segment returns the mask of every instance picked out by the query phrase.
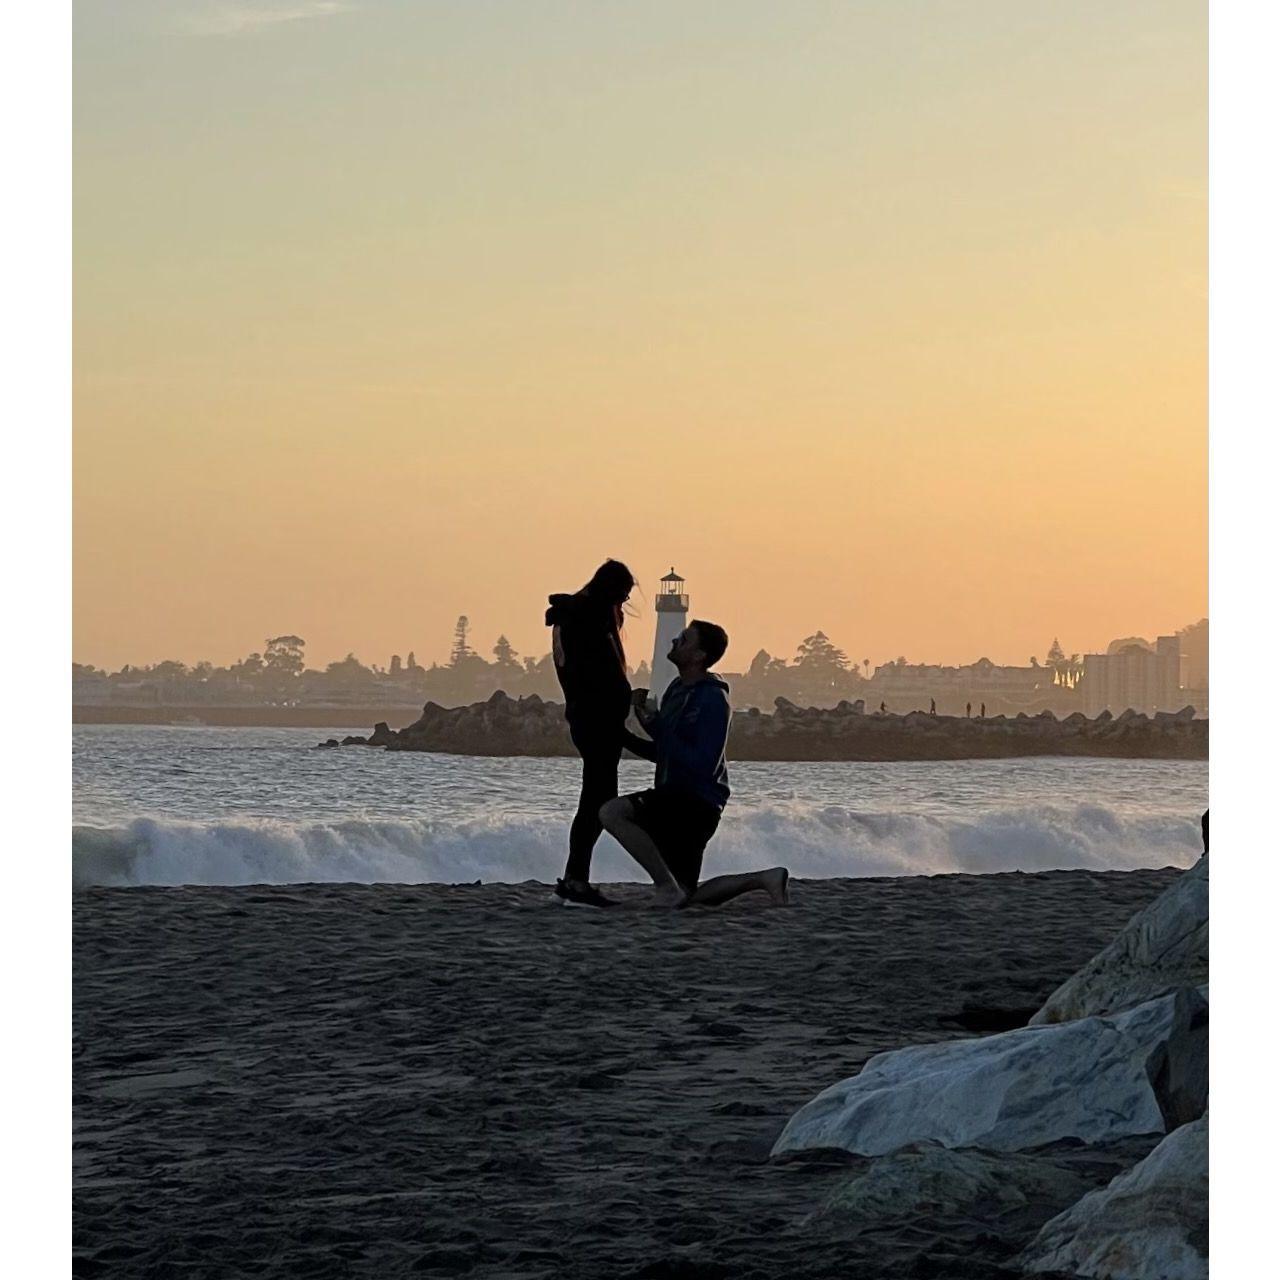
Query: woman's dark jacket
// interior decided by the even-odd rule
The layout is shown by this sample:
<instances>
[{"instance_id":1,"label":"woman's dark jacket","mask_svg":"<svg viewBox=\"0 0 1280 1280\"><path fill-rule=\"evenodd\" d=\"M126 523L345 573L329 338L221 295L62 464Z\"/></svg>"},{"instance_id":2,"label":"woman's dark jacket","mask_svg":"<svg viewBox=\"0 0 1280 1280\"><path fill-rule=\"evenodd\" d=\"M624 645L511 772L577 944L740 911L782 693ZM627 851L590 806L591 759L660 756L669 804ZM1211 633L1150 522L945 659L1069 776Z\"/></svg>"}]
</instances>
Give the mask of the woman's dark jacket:
<instances>
[{"instance_id":1,"label":"woman's dark jacket","mask_svg":"<svg viewBox=\"0 0 1280 1280\"><path fill-rule=\"evenodd\" d=\"M551 595L545 617L547 626L558 626L561 653L553 656L557 676L565 696L566 718L575 728L621 731L629 712L630 690L621 643L612 606L583 593Z\"/></svg>"}]
</instances>

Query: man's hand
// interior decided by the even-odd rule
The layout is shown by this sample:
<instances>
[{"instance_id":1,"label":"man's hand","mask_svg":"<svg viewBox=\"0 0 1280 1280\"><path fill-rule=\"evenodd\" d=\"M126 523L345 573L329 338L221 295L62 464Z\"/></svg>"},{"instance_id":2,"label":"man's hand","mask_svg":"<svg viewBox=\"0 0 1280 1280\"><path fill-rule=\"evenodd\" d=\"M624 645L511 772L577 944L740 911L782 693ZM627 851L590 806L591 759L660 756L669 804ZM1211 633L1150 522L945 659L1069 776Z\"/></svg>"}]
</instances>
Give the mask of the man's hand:
<instances>
[{"instance_id":1,"label":"man's hand","mask_svg":"<svg viewBox=\"0 0 1280 1280\"><path fill-rule=\"evenodd\" d=\"M643 713L648 700L649 692L647 688L635 688L631 694L631 703L633 708L638 716Z\"/></svg>"}]
</instances>

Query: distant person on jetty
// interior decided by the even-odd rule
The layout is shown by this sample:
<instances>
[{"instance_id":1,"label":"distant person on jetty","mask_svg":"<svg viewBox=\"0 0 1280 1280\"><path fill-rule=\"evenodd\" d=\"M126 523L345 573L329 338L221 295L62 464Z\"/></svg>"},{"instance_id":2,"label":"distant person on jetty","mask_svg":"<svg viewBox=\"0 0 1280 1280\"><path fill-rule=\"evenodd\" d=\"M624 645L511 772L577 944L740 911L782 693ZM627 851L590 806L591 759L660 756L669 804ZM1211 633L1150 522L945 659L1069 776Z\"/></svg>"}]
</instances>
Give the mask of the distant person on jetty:
<instances>
[{"instance_id":1,"label":"distant person on jetty","mask_svg":"<svg viewBox=\"0 0 1280 1280\"><path fill-rule=\"evenodd\" d=\"M936 704L936 700L931 698L930 702L929 715L936 718L937 713Z\"/></svg>"},{"instance_id":2,"label":"distant person on jetty","mask_svg":"<svg viewBox=\"0 0 1280 1280\"><path fill-rule=\"evenodd\" d=\"M728 640L725 630L711 622L694 620L674 639L668 657L679 673L663 693L656 713L647 709L647 691L638 689L631 695L637 718L651 740L628 734L627 745L633 752L657 763L654 788L612 799L600 811L604 826L653 878L657 903L674 906L718 906L752 890L766 891L777 906L787 903L789 874L786 868L718 876L699 885L705 848L716 830L729 795L726 750L731 714L728 684L708 670L724 654Z\"/></svg>"},{"instance_id":3,"label":"distant person on jetty","mask_svg":"<svg viewBox=\"0 0 1280 1280\"><path fill-rule=\"evenodd\" d=\"M574 594L551 594L544 621L552 628L552 654L556 674L565 697L565 713L573 743L582 758L582 779L578 807L570 828L568 857L563 878L556 881L555 896L566 905L605 907L610 902L589 884L592 854L602 829L599 815L602 804L618 795L618 769L630 706L630 688L621 636L622 608L636 582L626 565L611 559L604 562L584 587Z\"/></svg>"}]
</instances>

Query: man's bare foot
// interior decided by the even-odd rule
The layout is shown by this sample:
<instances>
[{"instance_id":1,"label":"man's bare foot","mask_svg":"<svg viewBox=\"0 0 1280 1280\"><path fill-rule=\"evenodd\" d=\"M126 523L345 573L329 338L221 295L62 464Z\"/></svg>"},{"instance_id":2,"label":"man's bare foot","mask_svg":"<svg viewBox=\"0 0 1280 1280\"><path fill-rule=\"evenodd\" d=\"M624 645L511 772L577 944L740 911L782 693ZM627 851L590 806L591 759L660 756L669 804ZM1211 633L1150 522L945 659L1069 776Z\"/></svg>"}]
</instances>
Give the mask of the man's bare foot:
<instances>
[{"instance_id":1,"label":"man's bare foot","mask_svg":"<svg viewBox=\"0 0 1280 1280\"><path fill-rule=\"evenodd\" d=\"M669 885L656 886L653 901L655 906L667 908L674 908L682 906L688 898L686 891L677 884L673 883Z\"/></svg>"},{"instance_id":2,"label":"man's bare foot","mask_svg":"<svg viewBox=\"0 0 1280 1280\"><path fill-rule=\"evenodd\" d=\"M774 906L784 906L789 905L789 870L784 867L775 867L761 874L765 888L769 895Z\"/></svg>"}]
</instances>

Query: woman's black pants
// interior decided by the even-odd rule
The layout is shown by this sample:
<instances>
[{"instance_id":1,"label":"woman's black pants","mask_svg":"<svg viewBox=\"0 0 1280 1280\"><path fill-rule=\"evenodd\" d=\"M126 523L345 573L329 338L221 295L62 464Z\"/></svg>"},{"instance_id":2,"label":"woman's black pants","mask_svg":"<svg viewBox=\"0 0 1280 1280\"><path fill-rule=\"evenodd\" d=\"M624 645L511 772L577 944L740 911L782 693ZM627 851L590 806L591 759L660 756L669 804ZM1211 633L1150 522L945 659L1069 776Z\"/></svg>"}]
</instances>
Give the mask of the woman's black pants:
<instances>
[{"instance_id":1,"label":"woman's black pants","mask_svg":"<svg viewBox=\"0 0 1280 1280\"><path fill-rule=\"evenodd\" d=\"M592 853L602 830L599 814L601 806L618 795L618 770L622 747L621 728L615 729L602 726L570 724L571 739L582 757L582 781L578 808L570 828L569 853L564 878L585 882L589 881Z\"/></svg>"}]
</instances>

